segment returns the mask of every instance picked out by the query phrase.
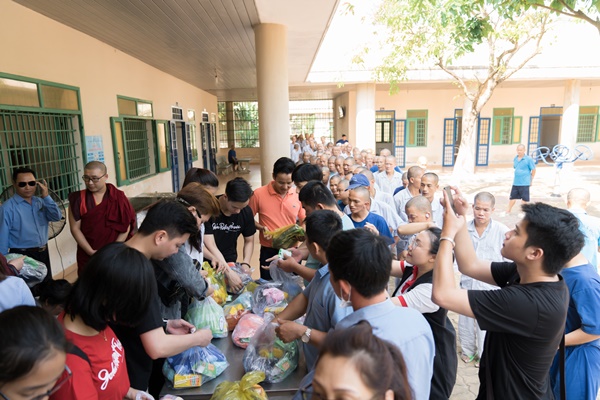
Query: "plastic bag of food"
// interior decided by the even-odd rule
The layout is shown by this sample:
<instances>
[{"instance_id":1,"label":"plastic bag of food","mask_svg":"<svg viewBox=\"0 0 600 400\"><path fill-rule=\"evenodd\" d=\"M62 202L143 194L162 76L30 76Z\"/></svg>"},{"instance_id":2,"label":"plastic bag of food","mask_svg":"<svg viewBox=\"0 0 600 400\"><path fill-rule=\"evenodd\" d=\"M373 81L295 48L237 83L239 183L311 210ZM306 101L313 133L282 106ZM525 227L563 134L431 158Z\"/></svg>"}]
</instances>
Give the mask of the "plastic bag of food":
<instances>
[{"instance_id":1,"label":"plastic bag of food","mask_svg":"<svg viewBox=\"0 0 600 400\"><path fill-rule=\"evenodd\" d=\"M261 371L252 371L244 375L240 381L233 382L227 381L222 382L216 387L211 400L269 400L265 390L258 384L265 379L265 374Z\"/></svg>"},{"instance_id":2,"label":"plastic bag of food","mask_svg":"<svg viewBox=\"0 0 600 400\"><path fill-rule=\"evenodd\" d=\"M276 324L272 322L275 317L271 314L265 314L265 322L258 330L245 351L243 361L244 368L246 372L255 371L261 371L265 372L265 382L270 383L275 383L280 382L288 376L297 368L299 356L299 351L297 341L293 341L289 343L285 343L278 338L275 332Z\"/></svg>"},{"instance_id":3,"label":"plastic bag of food","mask_svg":"<svg viewBox=\"0 0 600 400\"><path fill-rule=\"evenodd\" d=\"M195 346L177 355L167 358L163 366L163 375L170 381L174 388L198 387L220 375L229 365L224 354L215 346L210 344L206 347Z\"/></svg>"},{"instance_id":4,"label":"plastic bag of food","mask_svg":"<svg viewBox=\"0 0 600 400\"><path fill-rule=\"evenodd\" d=\"M303 228L295 224L293 224L270 231L264 231L264 235L272 238L272 247L278 249L287 249L291 247L295 244L300 241L304 241L305 235Z\"/></svg>"},{"instance_id":5,"label":"plastic bag of food","mask_svg":"<svg viewBox=\"0 0 600 400\"><path fill-rule=\"evenodd\" d=\"M248 345L258 329L264 324L264 320L262 317L255 314L247 314L242 316L239 321L232 334L232 339L233 343L237 346L245 349Z\"/></svg>"},{"instance_id":6,"label":"plastic bag of food","mask_svg":"<svg viewBox=\"0 0 600 400\"><path fill-rule=\"evenodd\" d=\"M192 301L185 316L185 320L189 322L199 329L207 328L212 331L213 337L218 338L228 337L228 331L223 308L216 303L211 297L209 297L201 301L194 299Z\"/></svg>"},{"instance_id":7,"label":"plastic bag of food","mask_svg":"<svg viewBox=\"0 0 600 400\"><path fill-rule=\"evenodd\" d=\"M241 317L251 311L252 303L252 294L249 292L243 292L233 301L223 306L226 321L228 326L228 330L232 331L236 326Z\"/></svg>"},{"instance_id":8,"label":"plastic bag of food","mask_svg":"<svg viewBox=\"0 0 600 400\"><path fill-rule=\"evenodd\" d=\"M234 263L230 262L228 264L231 270L237 273L242 281L243 287L239 290L236 291L231 288L228 281L227 276L225 276L226 288L229 293L237 294L243 292L247 284L253 280L251 275L252 275L253 270L249 264L245 263Z\"/></svg>"},{"instance_id":9,"label":"plastic bag of food","mask_svg":"<svg viewBox=\"0 0 600 400\"><path fill-rule=\"evenodd\" d=\"M5 255L7 262L20 257L24 257L24 261L22 269L19 272L19 277L23 279L30 288L42 282L47 274L47 267L44 263L34 259L28 256L24 256L20 254L10 253Z\"/></svg>"},{"instance_id":10,"label":"plastic bag of food","mask_svg":"<svg viewBox=\"0 0 600 400\"><path fill-rule=\"evenodd\" d=\"M283 282L270 282L259 286L254 291L252 297L252 309L254 313L262 316L266 313L271 312L269 313L277 314L284 310L287 305L287 299L288 295L283 290Z\"/></svg>"},{"instance_id":11,"label":"plastic bag of food","mask_svg":"<svg viewBox=\"0 0 600 400\"><path fill-rule=\"evenodd\" d=\"M224 274L216 272L210 265L208 262L204 262L202 266L203 270L207 271L208 274L206 278L208 281L210 286L212 286L214 290L213 294L210 296L220 305L226 304L227 298L227 293Z\"/></svg>"},{"instance_id":12,"label":"plastic bag of food","mask_svg":"<svg viewBox=\"0 0 600 400\"><path fill-rule=\"evenodd\" d=\"M283 285L282 290L288 294L288 301L290 301L302 292L302 288L299 283L300 277L291 273L283 271L282 269L278 267L278 259L274 259L269 265L269 269L271 277L274 282L282 282Z\"/></svg>"}]
</instances>

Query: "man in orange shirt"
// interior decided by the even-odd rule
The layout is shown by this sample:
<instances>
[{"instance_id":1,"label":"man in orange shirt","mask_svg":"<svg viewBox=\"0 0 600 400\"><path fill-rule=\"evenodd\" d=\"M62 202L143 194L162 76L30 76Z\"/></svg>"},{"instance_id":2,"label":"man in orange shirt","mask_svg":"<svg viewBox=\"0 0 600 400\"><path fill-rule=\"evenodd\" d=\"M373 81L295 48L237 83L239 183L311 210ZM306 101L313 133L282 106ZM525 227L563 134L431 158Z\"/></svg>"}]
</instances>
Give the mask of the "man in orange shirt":
<instances>
[{"instance_id":1,"label":"man in orange shirt","mask_svg":"<svg viewBox=\"0 0 600 400\"><path fill-rule=\"evenodd\" d=\"M269 264L265 261L278 253L278 249L272 248L272 240L265 237L264 231L271 231L284 226L297 223L301 221L305 218L305 212L302 206L295 189L292 184L292 173L295 167L294 163L290 158L282 157L275 162L273 169L273 181L255 190L249 204L252 210L254 215L258 214L258 222L255 221L256 228L260 233L259 237L261 246L260 251L260 265L265 266ZM271 279L268 269L261 268L261 278L269 280Z\"/></svg>"}]
</instances>

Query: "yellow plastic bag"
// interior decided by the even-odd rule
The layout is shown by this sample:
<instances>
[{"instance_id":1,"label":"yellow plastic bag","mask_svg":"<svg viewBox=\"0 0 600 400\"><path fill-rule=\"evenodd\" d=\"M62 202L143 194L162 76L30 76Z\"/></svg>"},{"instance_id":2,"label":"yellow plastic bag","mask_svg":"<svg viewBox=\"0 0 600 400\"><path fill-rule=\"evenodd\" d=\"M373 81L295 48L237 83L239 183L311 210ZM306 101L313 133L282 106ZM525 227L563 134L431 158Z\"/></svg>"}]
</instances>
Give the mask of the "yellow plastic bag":
<instances>
[{"instance_id":1,"label":"yellow plastic bag","mask_svg":"<svg viewBox=\"0 0 600 400\"><path fill-rule=\"evenodd\" d=\"M232 382L226 381L219 384L216 388L210 400L268 400L268 396L262 387L258 383L263 381L266 378L264 372L260 371L253 371L245 374L240 381Z\"/></svg>"},{"instance_id":2,"label":"yellow plastic bag","mask_svg":"<svg viewBox=\"0 0 600 400\"><path fill-rule=\"evenodd\" d=\"M204 262L202 268L204 270L208 273L207 277L209 284L213 287L214 293L210 296L221 306L226 303L227 299L227 294L225 282L224 275L223 273L218 273L212 268L208 262Z\"/></svg>"}]
</instances>

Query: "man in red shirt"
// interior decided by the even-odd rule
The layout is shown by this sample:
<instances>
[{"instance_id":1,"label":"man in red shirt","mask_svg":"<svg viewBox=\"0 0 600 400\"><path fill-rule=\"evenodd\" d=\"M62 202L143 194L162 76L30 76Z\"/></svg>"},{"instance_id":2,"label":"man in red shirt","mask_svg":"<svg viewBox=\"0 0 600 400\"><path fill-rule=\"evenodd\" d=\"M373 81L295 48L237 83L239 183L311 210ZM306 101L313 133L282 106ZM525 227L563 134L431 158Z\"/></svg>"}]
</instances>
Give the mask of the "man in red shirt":
<instances>
[{"instance_id":1,"label":"man in red shirt","mask_svg":"<svg viewBox=\"0 0 600 400\"><path fill-rule=\"evenodd\" d=\"M136 219L135 212L125 194L107 181L108 175L106 167L102 162L92 161L85 165L83 179L86 186L85 190L74 192L69 195L69 223L71 232L78 245L77 252L78 273L84 267L90 257L98 250L107 244L118 241L122 242L131 237L136 229Z\"/></svg>"},{"instance_id":2,"label":"man in red shirt","mask_svg":"<svg viewBox=\"0 0 600 400\"><path fill-rule=\"evenodd\" d=\"M301 222L305 217L305 212L302 206L295 189L292 184L292 173L295 167L294 163L290 158L282 157L275 162L273 169L273 181L255 190L249 204L255 217L258 213L258 222L255 222L256 228L260 233L259 237L261 246L259 260L262 267L268 265L266 260L276 255L279 250L272 247L272 239L265 237L264 231L271 231L284 226ZM269 280L271 279L269 271L263 268L261 268L261 278Z\"/></svg>"}]
</instances>

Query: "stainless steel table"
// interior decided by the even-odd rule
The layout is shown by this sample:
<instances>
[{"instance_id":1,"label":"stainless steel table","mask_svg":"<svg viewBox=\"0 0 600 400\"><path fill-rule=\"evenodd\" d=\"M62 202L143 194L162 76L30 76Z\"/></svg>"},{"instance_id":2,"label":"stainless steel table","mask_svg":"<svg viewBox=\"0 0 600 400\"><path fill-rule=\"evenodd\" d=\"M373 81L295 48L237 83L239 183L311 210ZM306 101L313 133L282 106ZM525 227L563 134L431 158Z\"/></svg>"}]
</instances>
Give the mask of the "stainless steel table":
<instances>
[{"instance_id":1,"label":"stainless steel table","mask_svg":"<svg viewBox=\"0 0 600 400\"><path fill-rule=\"evenodd\" d=\"M168 381L161 391L161 397L167 394L177 395L186 399L210 399L217 385L224 381L239 381L245 373L243 365L243 360L244 350L234 345L229 335L227 338L213 339L212 343L222 351L225 355L229 364L226 370L218 377L197 388L173 389ZM299 343L299 364L296 370L284 380L278 383L272 384L262 382L260 384L265 390L269 396L287 396L292 397L298 389L301 381L307 372L301 345Z\"/></svg>"}]
</instances>

